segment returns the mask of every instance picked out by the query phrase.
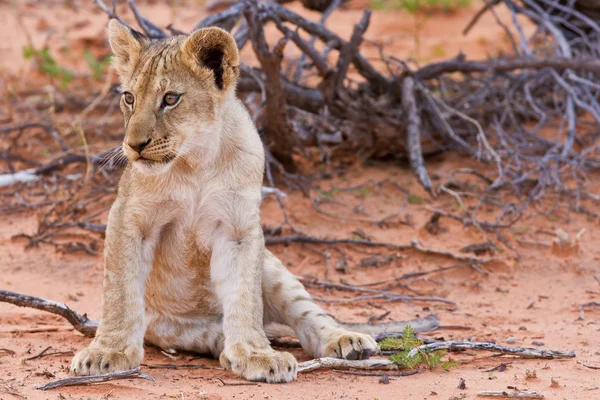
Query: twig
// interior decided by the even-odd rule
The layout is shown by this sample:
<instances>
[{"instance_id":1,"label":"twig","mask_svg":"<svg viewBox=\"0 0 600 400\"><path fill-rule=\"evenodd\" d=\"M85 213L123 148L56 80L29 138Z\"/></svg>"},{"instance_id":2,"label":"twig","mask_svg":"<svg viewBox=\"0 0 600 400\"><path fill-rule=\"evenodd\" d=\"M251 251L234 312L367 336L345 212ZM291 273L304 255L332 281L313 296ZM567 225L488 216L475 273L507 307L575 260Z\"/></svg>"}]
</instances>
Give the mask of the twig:
<instances>
[{"instance_id":1,"label":"twig","mask_svg":"<svg viewBox=\"0 0 600 400\"><path fill-rule=\"evenodd\" d=\"M139 378L149 380L155 382L154 378L146 374L140 373L140 367L129 370L110 373L106 374L85 376L70 377L54 381L40 386L34 387L39 390L48 390L68 386L88 385L89 384L107 382L107 381L123 379Z\"/></svg>"},{"instance_id":2,"label":"twig","mask_svg":"<svg viewBox=\"0 0 600 400\"><path fill-rule=\"evenodd\" d=\"M595 370L600 370L600 366L594 366L583 364L582 364L584 367Z\"/></svg>"},{"instance_id":3,"label":"twig","mask_svg":"<svg viewBox=\"0 0 600 400\"><path fill-rule=\"evenodd\" d=\"M25 396L15 391L10 384L5 384L7 391L7 393L12 394L10 395L16 396L20 398L27 399Z\"/></svg>"},{"instance_id":4,"label":"twig","mask_svg":"<svg viewBox=\"0 0 600 400\"><path fill-rule=\"evenodd\" d=\"M454 254L446 251L423 247L417 239L413 239L410 245L400 245L388 243L349 239L324 239L301 235L292 236L268 237L265 240L267 245L298 243L331 244L348 244L365 246L370 247L383 247L392 250L413 250L427 254L437 255L454 259L461 261L473 263L485 263L498 261L502 261L502 258L477 258Z\"/></svg>"},{"instance_id":5,"label":"twig","mask_svg":"<svg viewBox=\"0 0 600 400\"><path fill-rule=\"evenodd\" d=\"M212 369L203 364L153 364L143 363L140 365L150 369L182 369Z\"/></svg>"},{"instance_id":6,"label":"twig","mask_svg":"<svg viewBox=\"0 0 600 400\"><path fill-rule=\"evenodd\" d=\"M334 299L330 300L324 299L316 299L319 301L330 303L343 303L355 301L360 301L376 299L386 299L389 301L425 301L440 302L456 306L455 302L446 299L434 297L416 297L401 295L391 292L382 290L366 288L345 284L340 284L298 277L299 280L309 285L316 285L327 288L332 288L347 291L363 293L369 293L372 295L343 299Z\"/></svg>"},{"instance_id":7,"label":"twig","mask_svg":"<svg viewBox=\"0 0 600 400\"><path fill-rule=\"evenodd\" d=\"M444 349L449 350L462 350L466 349L491 351L501 353L507 355L517 355L526 358L556 359L567 358L576 358L575 351L562 351L528 348L508 347L500 345L494 343L482 342L456 341L448 341L446 342L438 342L420 346L411 350L408 354L409 357L414 357L420 352L431 352Z\"/></svg>"},{"instance_id":8,"label":"twig","mask_svg":"<svg viewBox=\"0 0 600 400\"><path fill-rule=\"evenodd\" d=\"M16 351L11 350L7 348L0 348L0 352L5 352L11 355L17 354L14 352Z\"/></svg>"},{"instance_id":9,"label":"twig","mask_svg":"<svg viewBox=\"0 0 600 400\"><path fill-rule=\"evenodd\" d=\"M38 354L27 358L24 360L30 361L36 359L38 359L44 357L56 355L73 355L73 351L54 352L48 353L46 352L52 348L53 347L49 346L43 350Z\"/></svg>"},{"instance_id":10,"label":"twig","mask_svg":"<svg viewBox=\"0 0 600 400\"><path fill-rule=\"evenodd\" d=\"M508 365L512 364L512 362L508 362L506 363L502 363L499 365L490 369L486 370L483 371L485 372L493 372L495 371L502 372L506 369Z\"/></svg>"},{"instance_id":11,"label":"twig","mask_svg":"<svg viewBox=\"0 0 600 400\"><path fill-rule=\"evenodd\" d=\"M374 376L383 377L381 376L396 377L411 376L422 372L422 370L414 370L405 372L397 373L376 372L360 371L350 371L340 370L334 369L333 372L344 374L364 376Z\"/></svg>"},{"instance_id":12,"label":"twig","mask_svg":"<svg viewBox=\"0 0 600 400\"><path fill-rule=\"evenodd\" d=\"M411 167L418 180L425 189L434 197L436 197L432 189L432 184L424 164L423 154L421 146L421 120L417 106L415 91L415 85L413 77L407 76L402 82L402 104L406 118L407 144L408 153Z\"/></svg>"},{"instance_id":13,"label":"twig","mask_svg":"<svg viewBox=\"0 0 600 400\"><path fill-rule=\"evenodd\" d=\"M361 360L354 360L356 361L325 357L327 358L323 358L315 359L304 362L298 364L298 373L310 372L320 368L350 369L354 368L364 370L398 370L400 367L388 360L379 360L375 359Z\"/></svg>"},{"instance_id":14,"label":"twig","mask_svg":"<svg viewBox=\"0 0 600 400\"><path fill-rule=\"evenodd\" d=\"M8 291L0 290L0 302L7 302L22 307L29 307L59 315L68 320L75 329L86 336L90 337L94 336L98 326L98 321L88 319L86 313L82 316L64 304L32 296L24 295Z\"/></svg>"},{"instance_id":15,"label":"twig","mask_svg":"<svg viewBox=\"0 0 600 400\"><path fill-rule=\"evenodd\" d=\"M257 385L257 382L241 381L228 382L218 377L215 378L220 381L223 385L224 386L242 386Z\"/></svg>"},{"instance_id":16,"label":"twig","mask_svg":"<svg viewBox=\"0 0 600 400\"><path fill-rule=\"evenodd\" d=\"M513 398L524 399L533 398L540 399L545 397L543 395L533 391L510 392L502 391L481 391L477 393L477 397L490 397Z\"/></svg>"}]
</instances>

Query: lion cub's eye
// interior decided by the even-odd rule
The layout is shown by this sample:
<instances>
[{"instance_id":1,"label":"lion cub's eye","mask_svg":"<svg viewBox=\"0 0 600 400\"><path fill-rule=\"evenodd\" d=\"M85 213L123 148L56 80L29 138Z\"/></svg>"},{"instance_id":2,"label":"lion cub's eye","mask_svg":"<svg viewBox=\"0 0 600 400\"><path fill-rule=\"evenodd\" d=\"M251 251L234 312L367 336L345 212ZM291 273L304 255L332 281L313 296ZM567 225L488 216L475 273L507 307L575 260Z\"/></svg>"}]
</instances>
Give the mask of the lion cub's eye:
<instances>
[{"instance_id":1,"label":"lion cub's eye","mask_svg":"<svg viewBox=\"0 0 600 400\"><path fill-rule=\"evenodd\" d=\"M163 99L163 106L172 106L176 104L179 100L180 99L180 95L179 94L171 93L166 93Z\"/></svg>"},{"instance_id":2,"label":"lion cub's eye","mask_svg":"<svg viewBox=\"0 0 600 400\"><path fill-rule=\"evenodd\" d=\"M129 92L124 92L123 95L124 100L126 104L131 105L134 103L134 95Z\"/></svg>"}]
</instances>

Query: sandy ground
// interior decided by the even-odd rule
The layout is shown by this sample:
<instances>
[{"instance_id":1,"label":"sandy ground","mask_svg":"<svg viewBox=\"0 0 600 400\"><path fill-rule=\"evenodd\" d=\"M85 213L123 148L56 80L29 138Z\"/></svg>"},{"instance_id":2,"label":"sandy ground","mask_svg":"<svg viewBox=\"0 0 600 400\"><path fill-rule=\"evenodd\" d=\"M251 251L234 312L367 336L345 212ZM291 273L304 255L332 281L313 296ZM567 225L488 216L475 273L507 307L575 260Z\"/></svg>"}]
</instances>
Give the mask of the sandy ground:
<instances>
[{"instance_id":1,"label":"sandy ground","mask_svg":"<svg viewBox=\"0 0 600 400\"><path fill-rule=\"evenodd\" d=\"M438 369L403 378L391 378L389 384L378 383L379 377L364 377L324 371L301 374L297 382L281 385L258 384L233 387L222 383L240 382L234 374L219 369L216 361L185 356L174 362L154 348L147 348L145 363L204 363L206 369L142 369L156 381L126 380L93 386L65 388L48 392L35 391L34 386L65 376L72 355L56 355L25 361L50 346L52 352L77 352L91 341L73 330L67 322L49 314L0 303L0 399L86 399L90 398L141 399L169 398L188 399L473 399L480 390L536 390L549 399L600 399L599 371L585 366L600 367L600 310L589 308L580 319L580 304L600 300L600 262L598 221L559 207L551 218L531 211L512 228L503 232L524 258L517 263L515 253L503 245L493 256L502 259L482 266L484 272L461 268L408 280L398 293L437 296L456 302L456 307L434 303L367 302L321 303L325 309L342 320L360 322L390 312L382 321L404 320L435 314L446 328L423 335L432 338L480 340L518 346L577 351L575 360L526 360L476 352L451 353L449 357L461 363L448 372ZM420 188L406 167L379 164L372 166L355 165L331 179L314 182L326 196L322 209L348 217L357 217L353 210L360 206L365 212L358 216L375 220L394 213L399 215L382 226L337 219L321 215L301 193L291 192L285 204L295 229L320 237L342 238L355 237L357 231L375 240L405 245L416 238L425 246L459 254L459 248L487 239L474 227L464 227L460 222L442 217L440 224L447 231L434 235L425 230L433 206L459 212L449 195L432 201ZM47 245L25 250L26 240L11 238L18 233L33 233L41 216L34 212L0 216L0 288L60 301L93 318L99 318L103 259L81 253L64 254ZM105 17L85 3L75 11L56 2L0 2L0 55L2 73L0 79L5 86L29 84L31 64L22 59L22 47L28 43L24 25L36 47L47 42L73 70L87 71L80 54L87 46L99 53L105 51L104 36ZM402 58L413 54L425 62L448 57L462 51L474 58L482 58L506 47L504 33L488 14L469 36L463 38L461 31L475 11L475 7L450 15L431 15L421 32L418 56L414 44L412 15L398 11L375 12L367 37ZM340 254L333 249L327 276L330 281L360 284L389 279L411 272L425 271L457 263L450 259L408 251L399 253L389 265L362 267L360 262L371 255L347 246L348 273L334 270ZM306 245L272 246L292 272L300 276L324 279L326 267L322 256ZM139 7L162 27L172 21L180 30L192 27L206 12L202 6L188 1L174 8L159 2ZM451 153L428 160L429 173L442 183L456 167L482 168ZM328 23L347 38L362 12L356 6L334 13ZM558 227L573 236L583 229L587 229L576 248L566 254L551 249ZM387 184L343 192L337 189L389 178L423 201L406 203L404 193ZM277 202L268 198L263 205L263 222L272 227L283 220ZM309 289L314 296L323 299L351 298L353 293ZM483 210L480 217L491 219L497 209ZM510 363L504 371L485 372L503 363ZM295 349L298 360L307 360L307 354ZM466 383L466 389L456 388L461 377ZM365 43L364 47L376 55L376 47ZM478 184L474 178L461 177L472 184ZM498 194L500 201L515 201ZM319 15L303 12L317 20ZM410 219L410 227L400 221Z\"/></svg>"},{"instance_id":2,"label":"sandy ground","mask_svg":"<svg viewBox=\"0 0 600 400\"><path fill-rule=\"evenodd\" d=\"M50 375L65 377L71 355L52 356L30 361L22 361L51 345L53 351L78 351L89 342L61 319L41 312L0 304L0 346L15 353L0 352L0 398L9 398L6 385L29 398L84 398L105 395L117 398L213 398L334 399L473 398L479 390L503 390L510 386L538 391L551 399L591 399L600 397L598 372L583 366L600 366L599 310L588 309L581 321L579 305L600 299L600 258L596 249L600 234L598 223L577 215L569 215L569 222L552 222L543 217L526 217L515 229L512 238L551 243L553 229L560 227L573 235L583 228L587 229L576 250L563 257L542 244L518 246L524 258L522 266L510 258L484 266L488 276L469 269L459 269L406 282L409 287L420 294L441 296L457 303L456 309L427 303L373 303L323 304L326 310L344 320L361 322L390 310L384 321L402 320L436 314L444 326L461 325L470 329L444 329L424 335L435 338L493 341L518 346L577 351L577 359L558 361L497 358L485 353L452 353L450 357L462 363L448 372L438 369L413 376L392 379L389 385L380 384L377 377L359 377L324 371L301 374L297 382L283 385L223 386L217 378L230 382L239 380L232 373L220 370L146 370L157 382L128 380L91 387L64 388L50 393L40 393L32 387L51 380ZM2 260L0 287L65 302L93 318L100 317L102 258L59 254L48 246L24 251L24 241L10 239L16 233L33 231L37 222L33 215L17 215L0 225L0 252ZM377 240L404 244L416 237L426 246L455 252L463 246L483 239L475 228L466 229L459 222L441 219L446 232L433 236L423 228L431 214L426 207L442 205L443 201L427 201L422 205L409 204L400 211L412 215L413 227L394 225L384 228L329 219L318 214L300 194L293 192L286 202L294 227L321 237L351 237L357 228ZM349 259L349 274L328 271L332 282L364 283L393 278L405 273L432 269L453 262L410 252L403 253L403 257L384 267L359 267L359 261L366 256L354 252ZM299 245L272 247L296 275L324 278L324 262L319 255ZM389 178L405 185L413 179L405 169L387 166L352 170L341 180L323 182L323 187L344 187L368 181ZM363 204L372 218L399 209L397 192L383 190L379 193L347 195L342 201L349 205ZM272 225L281 219L276 201L267 200L263 207L263 221ZM432 165L432 172L443 176L458 161L448 156ZM156 349L147 348L146 363L173 363ZM310 290L318 298L349 298L352 294L333 291ZM215 360L202 359L190 361L187 355L175 363L191 362L217 367ZM504 372L484 372L503 362L511 363ZM466 379L466 390L457 389L459 378ZM526 370L536 371L537 378L526 379ZM409 184L411 193L422 195L419 189ZM294 352L301 361L308 357L300 351ZM551 387L551 378L558 382L558 387Z\"/></svg>"}]
</instances>

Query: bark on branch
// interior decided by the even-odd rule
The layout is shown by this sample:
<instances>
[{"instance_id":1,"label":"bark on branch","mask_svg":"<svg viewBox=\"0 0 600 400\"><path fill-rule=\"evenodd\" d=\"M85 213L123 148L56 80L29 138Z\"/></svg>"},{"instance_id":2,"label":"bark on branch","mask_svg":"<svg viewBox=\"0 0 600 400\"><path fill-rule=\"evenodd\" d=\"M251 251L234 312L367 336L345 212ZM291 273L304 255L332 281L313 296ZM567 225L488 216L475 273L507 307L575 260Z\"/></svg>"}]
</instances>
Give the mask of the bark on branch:
<instances>
[{"instance_id":1,"label":"bark on branch","mask_svg":"<svg viewBox=\"0 0 600 400\"><path fill-rule=\"evenodd\" d=\"M528 348L510 347L499 345L494 343L461 341L449 341L445 342L437 342L420 346L410 351L407 356L414 357L420 352L432 352L438 350L461 350L465 349L476 350L482 350L496 352L508 355L515 355L527 358L556 359L571 358L575 358L577 354L573 351L565 351L551 350Z\"/></svg>"},{"instance_id":2,"label":"bark on branch","mask_svg":"<svg viewBox=\"0 0 600 400\"><path fill-rule=\"evenodd\" d=\"M50 382L36 387L36 389L45 391L61 387L86 385L105 382L114 380L138 378L149 380L153 382L156 380L147 374L140 373L140 367L129 370L110 373L101 375L81 376L70 377Z\"/></svg>"},{"instance_id":3,"label":"bark on branch","mask_svg":"<svg viewBox=\"0 0 600 400\"><path fill-rule=\"evenodd\" d=\"M4 290L0 290L0 302L7 302L20 307L28 307L48 312L59 315L68 320L75 329L84 335L90 337L94 337L96 331L98 326L98 321L90 320L86 314L82 315L73 310L65 304L52 301L33 296L30 296Z\"/></svg>"}]
</instances>

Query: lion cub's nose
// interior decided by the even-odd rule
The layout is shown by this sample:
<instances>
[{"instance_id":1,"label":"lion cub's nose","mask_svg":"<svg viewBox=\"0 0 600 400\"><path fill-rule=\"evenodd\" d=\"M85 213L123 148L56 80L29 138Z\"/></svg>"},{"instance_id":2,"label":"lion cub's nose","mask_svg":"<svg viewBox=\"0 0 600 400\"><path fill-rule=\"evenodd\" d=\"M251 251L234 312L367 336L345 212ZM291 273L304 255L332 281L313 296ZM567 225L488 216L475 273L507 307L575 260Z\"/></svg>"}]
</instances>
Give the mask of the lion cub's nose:
<instances>
[{"instance_id":1,"label":"lion cub's nose","mask_svg":"<svg viewBox=\"0 0 600 400\"><path fill-rule=\"evenodd\" d=\"M128 142L128 146L140 154L143 150L143 149L149 145L152 140L150 137L147 141L138 143L136 144Z\"/></svg>"}]
</instances>

